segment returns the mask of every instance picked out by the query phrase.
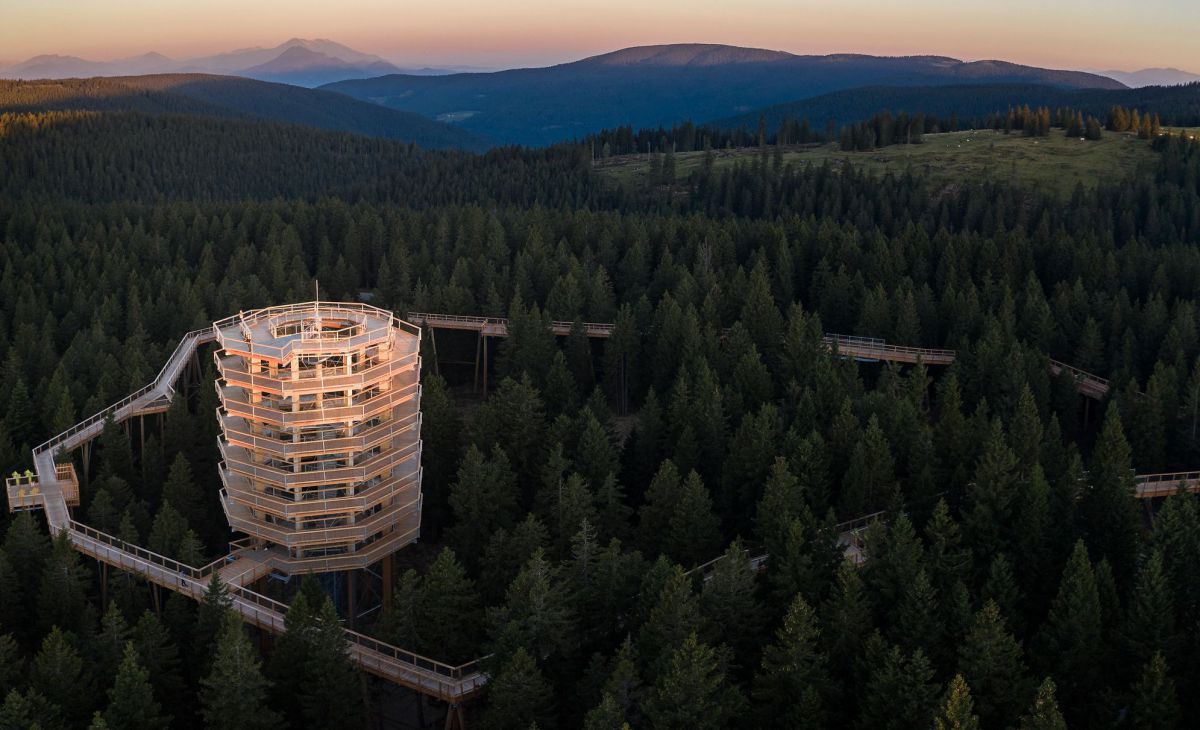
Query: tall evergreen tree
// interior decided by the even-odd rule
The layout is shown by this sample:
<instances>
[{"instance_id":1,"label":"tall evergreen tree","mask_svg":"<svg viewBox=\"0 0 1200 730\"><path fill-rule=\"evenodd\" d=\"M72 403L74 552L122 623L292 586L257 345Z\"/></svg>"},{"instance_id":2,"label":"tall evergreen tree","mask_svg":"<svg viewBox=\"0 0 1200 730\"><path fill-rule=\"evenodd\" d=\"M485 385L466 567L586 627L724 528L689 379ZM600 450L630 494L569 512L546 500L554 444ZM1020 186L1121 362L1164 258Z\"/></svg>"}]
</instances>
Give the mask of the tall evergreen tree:
<instances>
[{"instance_id":1,"label":"tall evergreen tree","mask_svg":"<svg viewBox=\"0 0 1200 730\"><path fill-rule=\"evenodd\" d=\"M200 683L201 714L209 730L273 730L279 726L279 717L266 705L268 682L262 673L258 654L246 635L240 619L234 613L227 613L218 639L210 673Z\"/></svg>"},{"instance_id":2,"label":"tall evergreen tree","mask_svg":"<svg viewBox=\"0 0 1200 730\"><path fill-rule=\"evenodd\" d=\"M776 642L764 648L761 668L755 679L753 697L762 704L760 712L763 726L786 728L820 728L826 726L827 717L825 703L831 687L826 665L826 658L820 647L820 631L815 613L802 596L797 595L789 608L782 625L776 633Z\"/></svg>"},{"instance_id":3,"label":"tall evergreen tree","mask_svg":"<svg viewBox=\"0 0 1200 730\"><path fill-rule=\"evenodd\" d=\"M722 653L699 641L693 632L671 653L668 663L643 703L642 710L650 726L657 728L672 729L716 730L725 727L744 710L745 699L728 678Z\"/></svg>"},{"instance_id":4,"label":"tall evergreen tree","mask_svg":"<svg viewBox=\"0 0 1200 730\"><path fill-rule=\"evenodd\" d=\"M130 730L160 730L170 726L171 716L163 713L163 709L154 696L154 692L149 680L149 673L138 662L137 651L131 642L126 645L122 662L108 695L109 703L102 717L110 728L126 728Z\"/></svg>"},{"instance_id":5,"label":"tall evergreen tree","mask_svg":"<svg viewBox=\"0 0 1200 730\"><path fill-rule=\"evenodd\" d=\"M553 697L551 688L539 669L533 657L522 647L518 647L490 684L488 705L484 717L485 725L496 730L525 730L531 727L551 727L553 723Z\"/></svg>"},{"instance_id":6,"label":"tall evergreen tree","mask_svg":"<svg viewBox=\"0 0 1200 730\"><path fill-rule=\"evenodd\" d=\"M1060 587L1041 630L1041 645L1040 654L1043 664L1061 682L1064 713L1069 719L1084 718L1099 683L1103 641L1100 602L1093 570L1088 558L1087 550L1082 540L1077 542L1063 571Z\"/></svg>"},{"instance_id":7,"label":"tall evergreen tree","mask_svg":"<svg viewBox=\"0 0 1200 730\"><path fill-rule=\"evenodd\" d=\"M1055 694L1056 690L1055 684L1051 678L1046 677L1039 687L1032 705L1028 713L1022 716L1019 727L1020 730L1067 730L1066 722L1059 710Z\"/></svg>"},{"instance_id":8,"label":"tall evergreen tree","mask_svg":"<svg viewBox=\"0 0 1200 730\"><path fill-rule=\"evenodd\" d=\"M1095 449L1089 476L1091 488L1085 495L1082 505L1088 544L1098 557L1108 558L1117 576L1123 580L1131 574L1137 550L1140 529L1136 502L1134 495L1131 453L1115 403L1110 403Z\"/></svg>"},{"instance_id":9,"label":"tall evergreen tree","mask_svg":"<svg viewBox=\"0 0 1200 730\"><path fill-rule=\"evenodd\" d=\"M946 696L941 709L934 719L934 730L978 730L981 726L980 719L973 713L973 703L970 688L960 673L952 679L947 689Z\"/></svg>"},{"instance_id":10,"label":"tall evergreen tree","mask_svg":"<svg viewBox=\"0 0 1200 730\"><path fill-rule=\"evenodd\" d=\"M1174 682L1170 675L1166 661L1161 653L1156 653L1144 666L1140 680L1132 688L1132 705L1130 713L1132 717L1132 727L1142 730L1158 729L1167 730L1178 726L1180 711Z\"/></svg>"},{"instance_id":11,"label":"tall evergreen tree","mask_svg":"<svg viewBox=\"0 0 1200 730\"><path fill-rule=\"evenodd\" d=\"M1014 637L1005 630L1003 619L995 602L989 600L976 615L974 623L958 647L959 659L958 668L961 675L974 690L978 715L984 726L997 727L1010 725L1016 718L1028 695L1028 683L1025 678L1020 646Z\"/></svg>"}]
</instances>

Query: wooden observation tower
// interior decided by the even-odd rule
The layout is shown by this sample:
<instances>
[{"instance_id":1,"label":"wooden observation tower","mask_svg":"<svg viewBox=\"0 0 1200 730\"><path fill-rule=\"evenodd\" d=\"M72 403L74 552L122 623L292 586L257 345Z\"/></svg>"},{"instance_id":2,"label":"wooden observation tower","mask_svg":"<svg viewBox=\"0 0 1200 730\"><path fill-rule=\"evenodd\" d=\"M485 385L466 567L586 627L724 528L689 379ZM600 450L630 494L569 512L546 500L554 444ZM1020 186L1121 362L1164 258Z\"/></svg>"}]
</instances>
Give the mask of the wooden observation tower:
<instances>
[{"instance_id":1,"label":"wooden observation tower","mask_svg":"<svg viewBox=\"0 0 1200 730\"><path fill-rule=\"evenodd\" d=\"M420 330L386 311L360 304L314 302L248 311L215 323L218 379L222 494L220 498L231 527L273 548L275 568L289 574L364 569L418 538L421 514Z\"/></svg>"}]
</instances>

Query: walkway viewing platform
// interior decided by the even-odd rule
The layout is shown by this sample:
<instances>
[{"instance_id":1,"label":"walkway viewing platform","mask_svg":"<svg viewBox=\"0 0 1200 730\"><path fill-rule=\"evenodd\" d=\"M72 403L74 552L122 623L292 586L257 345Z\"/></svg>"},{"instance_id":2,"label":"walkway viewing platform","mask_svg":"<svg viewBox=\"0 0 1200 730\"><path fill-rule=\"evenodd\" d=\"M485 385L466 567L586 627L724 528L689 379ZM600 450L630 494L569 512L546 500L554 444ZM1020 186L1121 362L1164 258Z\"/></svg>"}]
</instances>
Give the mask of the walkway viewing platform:
<instances>
[{"instance_id":1,"label":"walkway viewing platform","mask_svg":"<svg viewBox=\"0 0 1200 730\"><path fill-rule=\"evenodd\" d=\"M147 581L197 600L202 598L215 571L228 586L233 608L245 622L274 633L284 633L287 605L251 590L248 586L285 564L286 555L276 548L259 549L243 540L227 555L203 567L193 567L102 532L73 519L68 508L79 504L78 482L72 463L56 463L56 454L68 454L99 436L109 418L119 423L136 416L160 412L168 408L175 395L175 385L200 346L217 340L217 328L209 326L186 334L152 383L33 449L34 473L11 475L5 482L10 511L42 509L52 535L64 532L76 550L116 568L132 573ZM360 669L433 698L455 704L474 697L488 681L477 660L455 667L347 629L348 655Z\"/></svg>"}]
</instances>

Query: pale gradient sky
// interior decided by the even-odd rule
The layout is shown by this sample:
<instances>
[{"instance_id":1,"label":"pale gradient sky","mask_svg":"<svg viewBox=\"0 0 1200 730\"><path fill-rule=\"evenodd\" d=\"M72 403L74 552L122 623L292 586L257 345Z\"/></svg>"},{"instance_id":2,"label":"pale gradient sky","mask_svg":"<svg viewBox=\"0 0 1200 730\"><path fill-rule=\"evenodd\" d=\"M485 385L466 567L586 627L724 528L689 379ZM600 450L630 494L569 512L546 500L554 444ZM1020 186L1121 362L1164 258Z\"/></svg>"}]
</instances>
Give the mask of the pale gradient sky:
<instances>
[{"instance_id":1,"label":"pale gradient sky","mask_svg":"<svg viewBox=\"0 0 1200 730\"><path fill-rule=\"evenodd\" d=\"M55 53L102 60L154 51L179 58L251 46L272 46L292 37L326 37L402 64L476 65L502 67L556 63L633 45L687 42L725 43L806 53L857 52L886 55L926 53L973 59L994 58L1050 67L1131 69L1169 65L1200 73L1200 1L1192 0L755 0L315 0L0 0L0 61L18 61L36 54Z\"/></svg>"}]
</instances>

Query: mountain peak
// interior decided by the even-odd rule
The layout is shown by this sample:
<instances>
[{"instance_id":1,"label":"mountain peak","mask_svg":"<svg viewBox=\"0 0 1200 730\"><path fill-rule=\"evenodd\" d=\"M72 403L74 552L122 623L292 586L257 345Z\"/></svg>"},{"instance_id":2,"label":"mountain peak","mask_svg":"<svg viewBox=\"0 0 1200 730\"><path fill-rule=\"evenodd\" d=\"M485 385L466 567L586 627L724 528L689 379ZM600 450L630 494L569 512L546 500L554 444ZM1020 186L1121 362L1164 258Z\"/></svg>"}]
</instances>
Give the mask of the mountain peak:
<instances>
[{"instance_id":1,"label":"mountain peak","mask_svg":"<svg viewBox=\"0 0 1200 730\"><path fill-rule=\"evenodd\" d=\"M264 75L293 73L317 68L324 69L353 68L352 64L335 57L308 48L299 44L288 48L274 58L264 63L245 69L244 73L253 77Z\"/></svg>"}]
</instances>

